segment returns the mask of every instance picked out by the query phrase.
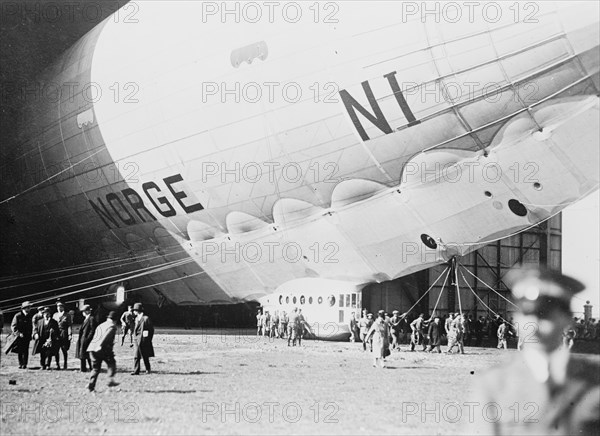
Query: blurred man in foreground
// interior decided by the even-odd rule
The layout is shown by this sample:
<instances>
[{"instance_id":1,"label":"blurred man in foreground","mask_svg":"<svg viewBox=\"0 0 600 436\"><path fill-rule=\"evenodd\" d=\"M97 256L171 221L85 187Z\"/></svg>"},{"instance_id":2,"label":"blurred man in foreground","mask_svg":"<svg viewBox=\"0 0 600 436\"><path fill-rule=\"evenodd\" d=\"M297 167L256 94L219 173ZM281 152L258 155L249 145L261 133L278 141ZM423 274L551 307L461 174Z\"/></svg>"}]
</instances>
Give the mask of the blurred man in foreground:
<instances>
[{"instance_id":1,"label":"blurred man in foreground","mask_svg":"<svg viewBox=\"0 0 600 436\"><path fill-rule=\"evenodd\" d=\"M520 311L516 318L520 336L525 338L521 352L514 355L509 365L490 372L483 384L481 408L488 406L487 416L477 415L476 420L478 434L530 434L559 435L574 434L581 435L598 434L600 423L600 373L598 364L582 356L571 355L568 349L562 346L562 333L572 320L570 301L573 295L585 288L579 281L553 271L527 268L510 271L506 277L506 282L511 288Z\"/></svg>"}]
</instances>

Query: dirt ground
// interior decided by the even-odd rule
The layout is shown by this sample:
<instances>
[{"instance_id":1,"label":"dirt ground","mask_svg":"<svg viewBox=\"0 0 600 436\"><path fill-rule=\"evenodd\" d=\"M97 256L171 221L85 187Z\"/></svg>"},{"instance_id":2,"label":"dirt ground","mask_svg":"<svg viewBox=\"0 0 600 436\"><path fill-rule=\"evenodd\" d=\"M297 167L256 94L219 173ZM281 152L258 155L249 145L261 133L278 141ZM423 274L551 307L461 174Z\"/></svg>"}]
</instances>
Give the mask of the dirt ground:
<instances>
[{"instance_id":1,"label":"dirt ground","mask_svg":"<svg viewBox=\"0 0 600 436\"><path fill-rule=\"evenodd\" d=\"M29 370L18 370L16 355L1 355L0 370L1 434L36 434L51 435L74 434L305 434L465 434L468 413L463 404L472 397L479 374L506 358L514 357L517 351L467 347L465 355L430 354L419 352L394 352L387 360L387 369L373 368L370 353L364 353L360 344L313 341L304 341L301 347L288 347L285 340L260 338L235 332L158 331L154 341L156 356L152 361L152 373L132 376L132 348L115 346L119 387L107 388L107 373L100 374L96 393L89 393L86 388L89 375L78 372L79 363L71 349L68 371L40 371L38 356L30 357Z\"/></svg>"}]
</instances>

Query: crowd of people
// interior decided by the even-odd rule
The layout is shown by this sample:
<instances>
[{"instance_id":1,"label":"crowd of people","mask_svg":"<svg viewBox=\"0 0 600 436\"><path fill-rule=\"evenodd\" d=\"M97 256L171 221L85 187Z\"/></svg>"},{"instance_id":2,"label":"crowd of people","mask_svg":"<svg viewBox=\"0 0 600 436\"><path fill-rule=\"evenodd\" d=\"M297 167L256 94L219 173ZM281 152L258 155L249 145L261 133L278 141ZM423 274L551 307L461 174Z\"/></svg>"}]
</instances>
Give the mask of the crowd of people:
<instances>
[{"instance_id":1,"label":"crowd of people","mask_svg":"<svg viewBox=\"0 0 600 436\"><path fill-rule=\"evenodd\" d=\"M482 345L485 338L492 340L497 348L506 348L511 336L518 340L517 346L521 351L513 356L507 364L491 370L478 384L478 404L495 405L497 410L514 410L516 398L526 405L536 405L536 419L516 419L514 415L498 413L495 420L479 419L472 423L477 426L476 434L596 434L600 424L600 374L597 361L569 352L574 340L593 340L598 338L598 322L592 318L582 320L574 317L570 309L572 296L584 289L583 283L551 270L524 267L510 272L506 277L516 303L515 321L506 319L499 315L475 318L469 314L450 313L442 319L436 312L427 318L423 312L413 319L394 310L391 315L380 309L375 317L364 308L360 318L352 316L349 323L350 341L362 343L362 350L372 352L374 367L385 367L385 358L404 343L411 344L405 351L414 352L419 346L424 351L441 353L442 341L447 340L447 352L464 353L464 345ZM137 302L119 317L111 311L103 322L92 317L92 308L87 305L82 308L84 319L79 330L75 356L81 360L80 372L93 371L87 388L93 392L103 362L108 365L109 386L115 386L116 365L113 348L119 320L123 331L122 347L129 332L130 346L134 346L134 375L140 374L140 361L144 361L146 371L150 372L150 357L154 356L152 341L154 329L141 304ZM59 301L53 314L49 307L39 307L37 314L31 315L31 304L25 301L11 323L12 332L4 351L18 353L19 368L27 368L30 343L34 339L33 354L40 354L40 369L49 370L54 359L60 370L60 355L64 358L63 369L67 368L67 357L73 337L72 318ZM257 335L286 339L289 346L301 345L302 337L312 332L300 309L294 308L290 313L257 311Z\"/></svg>"},{"instance_id":2,"label":"crowd of people","mask_svg":"<svg viewBox=\"0 0 600 436\"><path fill-rule=\"evenodd\" d=\"M123 332L121 343L122 347L129 332L130 347L134 348L133 353L134 362L132 375L140 375L142 360L147 373L151 373L150 358L155 356L152 343L154 328L151 319L145 314L142 303L134 303L119 318L116 312L110 311L104 320L93 317L91 305L84 305L81 310L84 318L78 333L75 355L80 361L80 372L92 371L87 387L90 391L94 391L102 363L106 363L110 379L108 385L113 386L119 385L114 379L116 372L116 363L114 355L114 343L119 321ZM11 324L11 333L5 345L4 353L15 352L18 356L19 369L27 369L31 340L33 339L32 355L40 355L40 370L52 370L52 360L56 362L55 370L67 370L68 353L73 339L73 316L65 311L64 304L58 300L54 314L48 306L37 307L37 313L33 314L31 302L26 301L21 304L21 309L13 318ZM61 353L63 358L63 366L59 365Z\"/></svg>"},{"instance_id":3,"label":"crowd of people","mask_svg":"<svg viewBox=\"0 0 600 436\"><path fill-rule=\"evenodd\" d=\"M373 318L373 314L363 308L361 318L355 317L354 311L351 315L349 323L350 332L350 342L361 342L364 350L373 351L371 329L380 318L386 327L385 336L391 350L401 351L401 344L409 345L408 351L414 351L421 346L421 351L442 353L441 344L447 343L446 353L452 353L456 346L457 353L464 354L464 346L494 346L500 349L507 349L509 340L514 341L520 350L524 337L519 338L518 329L512 317L508 320L499 315L475 318L472 314L449 313L443 318L435 313L426 320L423 312L411 321L407 313L401 314L395 309L390 318L389 313L380 309L377 320ZM595 319L591 318L586 321L575 317L571 326L565 329L563 333L563 345L568 348L572 348L575 338L594 340L599 338L599 324Z\"/></svg>"},{"instance_id":4,"label":"crowd of people","mask_svg":"<svg viewBox=\"0 0 600 436\"><path fill-rule=\"evenodd\" d=\"M278 338L287 339L288 346L301 346L302 339L306 336L312 333L310 326L305 319L301 309L295 307L289 315L284 311L275 311L271 315L268 310L263 311L259 309L256 316L257 336L261 336L272 338Z\"/></svg>"}]
</instances>

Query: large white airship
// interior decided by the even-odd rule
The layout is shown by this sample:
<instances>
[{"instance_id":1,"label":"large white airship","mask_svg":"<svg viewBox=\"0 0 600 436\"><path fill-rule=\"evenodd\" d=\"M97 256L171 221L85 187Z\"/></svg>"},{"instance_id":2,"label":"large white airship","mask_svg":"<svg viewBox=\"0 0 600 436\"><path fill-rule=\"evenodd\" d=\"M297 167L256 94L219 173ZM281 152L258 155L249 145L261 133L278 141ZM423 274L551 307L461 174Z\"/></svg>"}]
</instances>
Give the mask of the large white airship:
<instances>
[{"instance_id":1,"label":"large white airship","mask_svg":"<svg viewBox=\"0 0 600 436\"><path fill-rule=\"evenodd\" d=\"M349 312L361 307L360 290L364 284L397 278L441 263L539 223L598 189L599 4L550 3L254 2L243 3L151 1L130 4L89 32L44 74L41 87L46 97L29 104L20 145L3 165L10 178L2 187L2 212L12 223L3 235L4 245L29 271L80 265L97 265L109 279L123 272L109 267L127 264L131 289L148 289L144 298L151 302L162 295L179 304L216 304L255 300L274 311L301 307L309 322L333 321L343 333Z\"/></svg>"}]
</instances>

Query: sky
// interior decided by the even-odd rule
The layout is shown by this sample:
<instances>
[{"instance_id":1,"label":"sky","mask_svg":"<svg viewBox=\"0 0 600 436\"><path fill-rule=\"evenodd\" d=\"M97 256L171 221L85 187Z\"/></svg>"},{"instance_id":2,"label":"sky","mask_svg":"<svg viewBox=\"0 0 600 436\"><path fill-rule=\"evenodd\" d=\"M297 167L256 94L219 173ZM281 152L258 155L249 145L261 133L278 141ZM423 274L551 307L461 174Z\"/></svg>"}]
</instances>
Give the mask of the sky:
<instances>
[{"instance_id":1,"label":"sky","mask_svg":"<svg viewBox=\"0 0 600 436\"><path fill-rule=\"evenodd\" d=\"M571 308L576 315L583 313L583 306L588 299L593 306L592 313L594 318L599 319L600 298L600 193L597 191L579 202L566 208L563 213L562 242L562 267L563 273L571 276L581 281L586 285L586 289L579 294L573 299Z\"/></svg>"}]
</instances>

